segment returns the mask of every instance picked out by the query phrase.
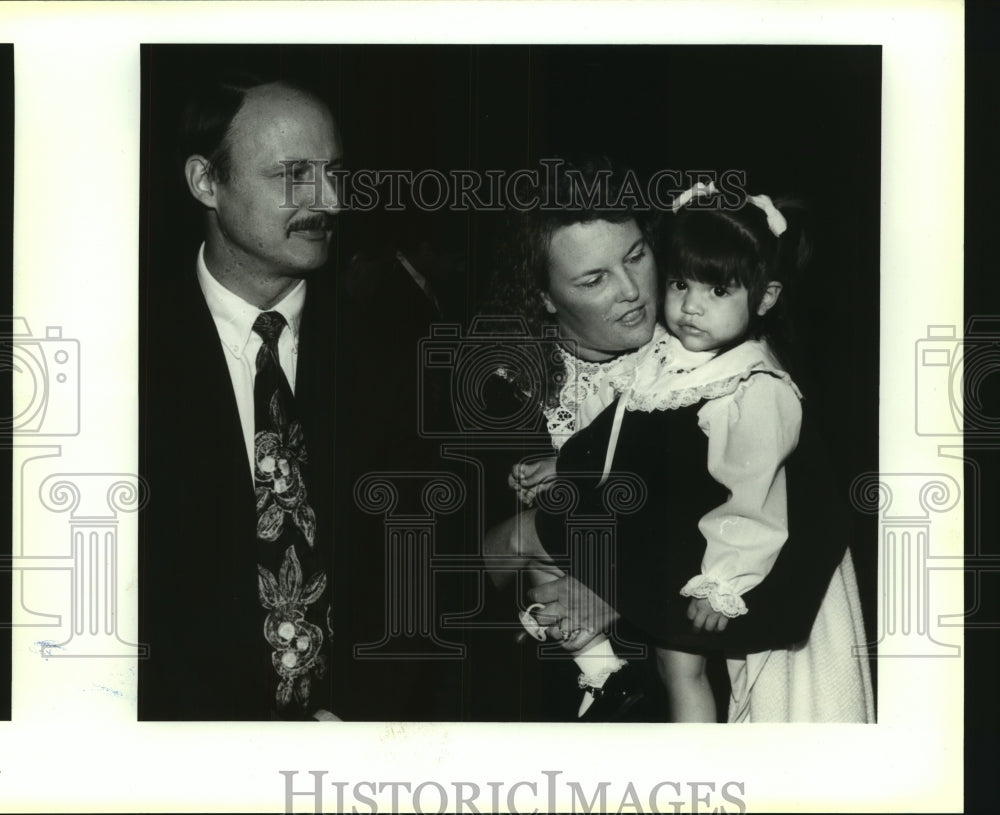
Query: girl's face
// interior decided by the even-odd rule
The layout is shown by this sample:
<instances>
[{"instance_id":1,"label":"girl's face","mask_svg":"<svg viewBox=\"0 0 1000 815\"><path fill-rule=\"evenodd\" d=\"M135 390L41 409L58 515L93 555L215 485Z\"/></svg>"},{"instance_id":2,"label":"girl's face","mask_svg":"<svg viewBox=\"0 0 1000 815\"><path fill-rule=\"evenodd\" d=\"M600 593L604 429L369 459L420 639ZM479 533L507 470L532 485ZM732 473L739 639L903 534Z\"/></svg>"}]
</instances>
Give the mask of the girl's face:
<instances>
[{"instance_id":1,"label":"girl's face","mask_svg":"<svg viewBox=\"0 0 1000 815\"><path fill-rule=\"evenodd\" d=\"M642 233L635 220L617 224L600 220L561 227L552 234L549 247L549 289L541 295L546 309L557 318L563 335L576 342L575 354L586 360L603 361L623 352L638 348L652 339L656 316L656 265Z\"/></svg>"},{"instance_id":2,"label":"girl's face","mask_svg":"<svg viewBox=\"0 0 1000 815\"><path fill-rule=\"evenodd\" d=\"M740 285L721 286L678 278L669 278L667 282L665 298L665 317L668 329L679 339L685 348L691 351L706 351L719 349L742 340L748 333L750 317L747 289ZM778 297L773 291L766 307L763 300L757 313L764 314ZM765 301L770 296L765 293Z\"/></svg>"}]
</instances>

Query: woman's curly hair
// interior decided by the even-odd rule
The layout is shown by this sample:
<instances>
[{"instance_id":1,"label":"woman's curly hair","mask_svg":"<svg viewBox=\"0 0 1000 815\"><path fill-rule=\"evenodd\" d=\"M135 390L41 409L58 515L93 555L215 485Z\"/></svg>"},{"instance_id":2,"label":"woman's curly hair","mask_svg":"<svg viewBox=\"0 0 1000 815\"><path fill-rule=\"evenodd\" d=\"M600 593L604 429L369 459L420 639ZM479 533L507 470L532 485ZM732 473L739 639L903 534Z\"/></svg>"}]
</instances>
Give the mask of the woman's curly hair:
<instances>
[{"instance_id":1,"label":"woman's curly hair","mask_svg":"<svg viewBox=\"0 0 1000 815\"><path fill-rule=\"evenodd\" d=\"M490 313L524 320L531 337L542 337L546 327L556 324L555 318L545 310L541 294L549 289L549 249L553 234L560 228L580 223L603 221L617 224L635 221L652 246L656 214L641 208L642 197L629 193L637 181L634 172L605 157L589 157L575 160L558 159L547 161L538 174L538 181L527 180L517 191L517 201L528 205L510 215L498 253L498 265L493 275L488 309ZM551 405L557 397L561 368L553 360L550 364L540 398L543 405ZM538 384L519 380L523 378L516 372L512 378L519 390L530 398L536 398Z\"/></svg>"}]
</instances>

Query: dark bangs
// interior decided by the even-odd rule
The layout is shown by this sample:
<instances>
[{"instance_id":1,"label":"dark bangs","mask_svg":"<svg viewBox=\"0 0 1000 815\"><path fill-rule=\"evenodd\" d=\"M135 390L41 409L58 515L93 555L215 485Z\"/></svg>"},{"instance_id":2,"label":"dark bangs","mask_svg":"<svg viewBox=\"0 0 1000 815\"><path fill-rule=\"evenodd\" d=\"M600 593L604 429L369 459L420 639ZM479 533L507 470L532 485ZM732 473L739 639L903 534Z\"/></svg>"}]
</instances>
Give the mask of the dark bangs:
<instances>
[{"instance_id":1,"label":"dark bangs","mask_svg":"<svg viewBox=\"0 0 1000 815\"><path fill-rule=\"evenodd\" d=\"M666 279L687 279L702 283L721 286L740 285L752 292L760 288L763 268L761 247L753 233L728 213L720 211L682 210L676 217L668 233L666 250L664 254L664 271Z\"/></svg>"}]
</instances>

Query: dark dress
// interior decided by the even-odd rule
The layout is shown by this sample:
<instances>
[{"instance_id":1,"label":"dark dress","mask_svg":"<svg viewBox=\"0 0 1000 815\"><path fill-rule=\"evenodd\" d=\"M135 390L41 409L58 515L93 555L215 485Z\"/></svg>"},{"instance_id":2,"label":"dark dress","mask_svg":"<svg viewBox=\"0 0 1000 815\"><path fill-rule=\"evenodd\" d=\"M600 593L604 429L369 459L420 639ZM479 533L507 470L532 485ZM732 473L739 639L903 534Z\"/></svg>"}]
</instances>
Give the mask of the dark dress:
<instances>
[{"instance_id":1,"label":"dark dress","mask_svg":"<svg viewBox=\"0 0 1000 815\"><path fill-rule=\"evenodd\" d=\"M699 574L706 544L697 524L704 515L727 500L727 490L710 476L706 467L677 466L675 462L706 462L708 439L698 427L697 413L704 402L673 410L647 412L631 411L621 426L613 467L605 484L599 484L617 400L590 424L565 441L556 464L559 478L569 480L579 502L568 511L552 511L552 491L539 494L536 528L546 552L568 555L574 576L608 601L650 641L669 648L703 650L703 639L690 635L690 625L672 631L669 622L686 609L689 600L678 593L688 577ZM609 524L604 554L594 552L575 565L572 538L587 536L603 518ZM608 568L594 568L600 556Z\"/></svg>"},{"instance_id":2,"label":"dark dress","mask_svg":"<svg viewBox=\"0 0 1000 815\"><path fill-rule=\"evenodd\" d=\"M742 596L752 613L730 620L724 632L695 633L686 615L690 600L679 593L688 580L701 573L706 544L698 525L703 516L728 501L728 490L712 478L706 466L709 440L699 425L698 413L705 401L673 409L631 410L625 413L608 482L600 484L618 402L614 400L579 430L563 426L561 411L552 412L550 429L566 438L557 461L560 483L537 496L536 529L543 548L557 560L557 564L617 610L621 617L609 633L617 653L635 666L648 689L659 690L649 646L655 645L711 655L709 674L715 673L718 710L727 708L728 680L722 656L741 657L749 653L786 649L807 639L834 573L844 556L848 538L845 511L830 475L828 461L807 414L799 427L798 445L785 462L789 536L763 581ZM557 678L553 669L521 670L525 686L520 699L530 699L532 681L537 682L538 719L575 719L575 712L550 701L559 697L572 699L573 672ZM634 721L662 720L663 707L634 710ZM558 654L558 643L530 647L541 658ZM573 390L567 408L570 417L580 391ZM598 374L606 382L629 368L626 363L620 372ZM589 395L593 377L581 392Z\"/></svg>"},{"instance_id":3,"label":"dark dress","mask_svg":"<svg viewBox=\"0 0 1000 815\"><path fill-rule=\"evenodd\" d=\"M559 473L566 473L581 496L576 512L552 511L549 500L541 500L535 524L545 551L565 553L574 516L608 516L605 504L609 490L614 488L616 474L634 473L646 486L646 498L634 513L618 513L612 580L593 570L574 575L618 610L624 620L653 643L686 650L725 651L734 655L787 647L807 638L833 572L844 557L847 539L842 513L836 508L835 492L811 426L804 417L798 445L785 464L788 499L789 537L766 579L743 596L754 612L731 620L723 633L694 633L685 613L690 600L679 593L687 578L699 572L705 544L696 524L707 511L727 500L727 490L712 479L704 466L670 467L670 460L706 462L707 439L696 423L699 404L675 410L629 413L622 424L611 477L603 487L598 486L614 418L615 402L564 444L559 459Z\"/></svg>"}]
</instances>

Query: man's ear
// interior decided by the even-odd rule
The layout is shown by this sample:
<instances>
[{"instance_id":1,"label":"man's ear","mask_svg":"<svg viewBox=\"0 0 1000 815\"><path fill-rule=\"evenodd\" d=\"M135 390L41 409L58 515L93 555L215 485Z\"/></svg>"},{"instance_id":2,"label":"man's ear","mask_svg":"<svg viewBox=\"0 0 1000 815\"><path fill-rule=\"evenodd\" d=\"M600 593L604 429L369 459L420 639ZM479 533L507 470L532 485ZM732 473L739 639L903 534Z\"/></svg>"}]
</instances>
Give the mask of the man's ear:
<instances>
[{"instance_id":1,"label":"man's ear","mask_svg":"<svg viewBox=\"0 0 1000 815\"><path fill-rule=\"evenodd\" d=\"M556 314L557 310L547 292L543 291L539 293L543 305L548 313L552 314Z\"/></svg>"},{"instance_id":2,"label":"man's ear","mask_svg":"<svg viewBox=\"0 0 1000 815\"><path fill-rule=\"evenodd\" d=\"M757 316L764 316L775 304L779 297L783 287L781 283L777 281L770 281L765 287L760 303L757 309Z\"/></svg>"},{"instance_id":3,"label":"man's ear","mask_svg":"<svg viewBox=\"0 0 1000 815\"><path fill-rule=\"evenodd\" d=\"M189 191L198 202L209 208L214 209L216 204L216 181L213 177L209 161L201 155L192 155L186 160L184 168L185 177Z\"/></svg>"}]
</instances>

